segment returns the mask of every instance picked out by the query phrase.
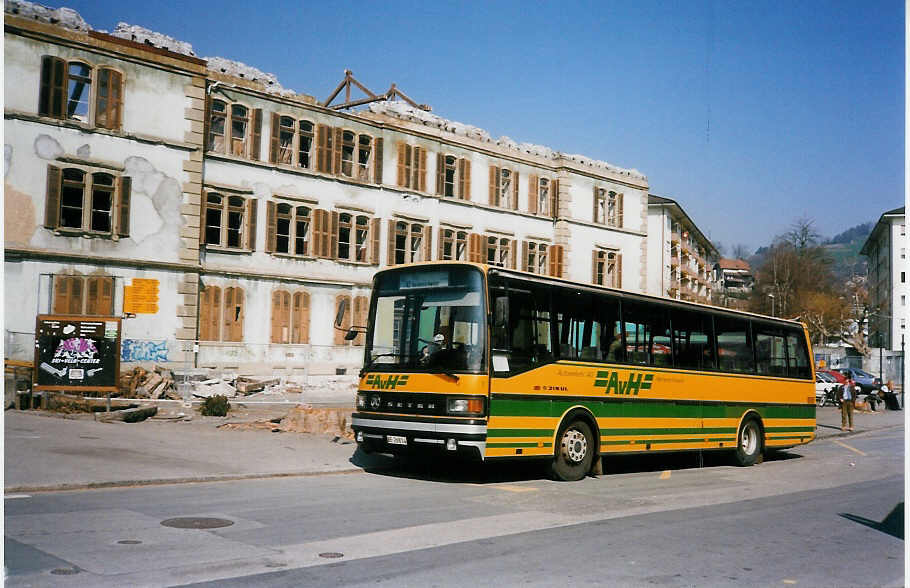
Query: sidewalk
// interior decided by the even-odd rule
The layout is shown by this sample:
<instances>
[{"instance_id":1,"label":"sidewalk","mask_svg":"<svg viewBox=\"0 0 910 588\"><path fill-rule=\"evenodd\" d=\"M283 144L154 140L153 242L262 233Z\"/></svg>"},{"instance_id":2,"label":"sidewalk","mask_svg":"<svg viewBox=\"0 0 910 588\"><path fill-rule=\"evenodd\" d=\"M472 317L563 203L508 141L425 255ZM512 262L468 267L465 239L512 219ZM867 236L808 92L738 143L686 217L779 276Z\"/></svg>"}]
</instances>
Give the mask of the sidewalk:
<instances>
[{"instance_id":1,"label":"sidewalk","mask_svg":"<svg viewBox=\"0 0 910 588\"><path fill-rule=\"evenodd\" d=\"M271 406L254 408L225 418L201 417L194 410L182 409L193 416L192 422L154 419L132 424L96 422L91 415L64 416L36 411L5 410L5 455L4 488L6 493L164 483L199 482L275 476L294 476L354 472L388 465L388 459L379 455L364 455L355 451L356 445L349 440L325 435L294 433L274 433L267 430L224 430L216 427L227 422L260 421L285 414L290 407ZM904 411L878 411L874 413L856 413L854 422L856 430L852 433L840 431L840 411L835 406L817 409L818 439L854 435L872 430L904 426Z\"/></svg>"}]
</instances>

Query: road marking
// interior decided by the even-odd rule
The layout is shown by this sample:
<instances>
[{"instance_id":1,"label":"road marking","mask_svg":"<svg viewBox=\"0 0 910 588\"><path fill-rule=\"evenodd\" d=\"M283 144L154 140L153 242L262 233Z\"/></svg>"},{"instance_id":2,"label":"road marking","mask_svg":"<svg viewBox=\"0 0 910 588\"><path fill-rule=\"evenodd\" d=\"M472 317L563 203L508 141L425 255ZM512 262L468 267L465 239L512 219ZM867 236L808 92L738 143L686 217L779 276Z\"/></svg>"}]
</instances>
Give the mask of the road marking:
<instances>
[{"instance_id":1,"label":"road marking","mask_svg":"<svg viewBox=\"0 0 910 588\"><path fill-rule=\"evenodd\" d=\"M660 475L659 479L663 480L665 479L669 479L671 476L671 471L669 470L664 470Z\"/></svg>"},{"instance_id":2,"label":"road marking","mask_svg":"<svg viewBox=\"0 0 910 588\"><path fill-rule=\"evenodd\" d=\"M833 440L834 443L855 452L860 455L865 456L866 456L866 453L838 440Z\"/></svg>"},{"instance_id":3,"label":"road marking","mask_svg":"<svg viewBox=\"0 0 910 588\"><path fill-rule=\"evenodd\" d=\"M793 585L797 584L797 581L789 579L784 579L782 582L785 584Z\"/></svg>"},{"instance_id":4,"label":"road marking","mask_svg":"<svg viewBox=\"0 0 910 588\"><path fill-rule=\"evenodd\" d=\"M506 491L519 493L537 491L539 488L529 487L524 487L512 485L496 485L491 487Z\"/></svg>"},{"instance_id":5,"label":"road marking","mask_svg":"<svg viewBox=\"0 0 910 588\"><path fill-rule=\"evenodd\" d=\"M25 494L11 494L9 495L4 495L4 499L14 499L31 498L31 495Z\"/></svg>"}]
</instances>

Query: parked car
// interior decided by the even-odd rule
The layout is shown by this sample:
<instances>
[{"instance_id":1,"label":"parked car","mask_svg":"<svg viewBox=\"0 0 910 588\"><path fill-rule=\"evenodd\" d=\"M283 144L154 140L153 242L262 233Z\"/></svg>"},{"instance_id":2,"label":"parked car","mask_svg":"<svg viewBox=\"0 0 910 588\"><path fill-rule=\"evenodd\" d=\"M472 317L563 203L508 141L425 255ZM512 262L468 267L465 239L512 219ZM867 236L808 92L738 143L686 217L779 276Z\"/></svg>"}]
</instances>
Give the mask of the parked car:
<instances>
[{"instance_id":1,"label":"parked car","mask_svg":"<svg viewBox=\"0 0 910 588\"><path fill-rule=\"evenodd\" d=\"M846 381L846 376L839 372L834 370L817 370L817 373L825 374L835 379L837 383L843 385Z\"/></svg>"},{"instance_id":2,"label":"parked car","mask_svg":"<svg viewBox=\"0 0 910 588\"><path fill-rule=\"evenodd\" d=\"M836 370L845 376L852 377L861 389L861 393L868 394L875 390L878 390L881 386L881 379L860 369L854 368L837 368Z\"/></svg>"},{"instance_id":3,"label":"parked car","mask_svg":"<svg viewBox=\"0 0 910 588\"><path fill-rule=\"evenodd\" d=\"M841 386L834 376L818 371L817 370L815 388L816 402L818 407L823 407L827 405L837 405L837 391Z\"/></svg>"}]
</instances>

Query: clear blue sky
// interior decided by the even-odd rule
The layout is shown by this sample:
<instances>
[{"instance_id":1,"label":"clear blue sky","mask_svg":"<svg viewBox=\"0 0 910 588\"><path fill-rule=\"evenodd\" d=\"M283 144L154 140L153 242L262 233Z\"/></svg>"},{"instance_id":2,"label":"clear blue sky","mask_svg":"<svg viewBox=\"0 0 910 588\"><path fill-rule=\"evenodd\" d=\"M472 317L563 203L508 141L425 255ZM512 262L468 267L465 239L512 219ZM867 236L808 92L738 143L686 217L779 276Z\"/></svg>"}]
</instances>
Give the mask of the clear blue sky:
<instances>
[{"instance_id":1,"label":"clear blue sky","mask_svg":"<svg viewBox=\"0 0 910 588\"><path fill-rule=\"evenodd\" d=\"M384 1L380 2L191 2L184 5L158 1L71 0L60 5L75 8L94 29L112 30L118 21L140 25L191 43L198 57L219 56L243 62L276 75L283 86L325 100L348 68L370 89L383 93L393 81L417 102L430 104L437 115L486 129L494 136L535 143L637 169L648 176L652 193L677 200L707 236L728 247L743 243L751 249L766 244L799 217L812 217L823 236L831 236L903 204L904 92L904 2L487 2Z\"/></svg>"}]
</instances>

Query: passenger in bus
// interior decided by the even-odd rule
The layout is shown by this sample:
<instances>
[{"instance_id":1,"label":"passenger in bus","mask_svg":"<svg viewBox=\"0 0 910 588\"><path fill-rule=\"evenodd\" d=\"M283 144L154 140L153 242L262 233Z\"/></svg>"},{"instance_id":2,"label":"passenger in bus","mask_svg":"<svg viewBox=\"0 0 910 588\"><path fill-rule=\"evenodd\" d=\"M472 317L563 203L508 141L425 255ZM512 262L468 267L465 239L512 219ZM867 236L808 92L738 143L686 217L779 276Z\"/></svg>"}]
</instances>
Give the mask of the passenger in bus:
<instances>
[{"instance_id":1,"label":"passenger in bus","mask_svg":"<svg viewBox=\"0 0 910 588\"><path fill-rule=\"evenodd\" d=\"M607 354L607 360L618 361L624 361L624 356L622 346L622 335L621 331L616 331L613 340L610 344Z\"/></svg>"}]
</instances>

